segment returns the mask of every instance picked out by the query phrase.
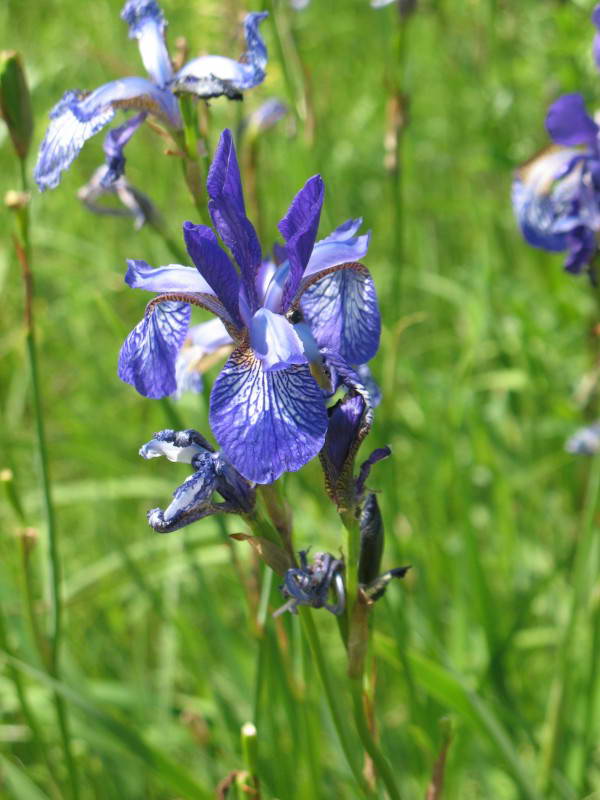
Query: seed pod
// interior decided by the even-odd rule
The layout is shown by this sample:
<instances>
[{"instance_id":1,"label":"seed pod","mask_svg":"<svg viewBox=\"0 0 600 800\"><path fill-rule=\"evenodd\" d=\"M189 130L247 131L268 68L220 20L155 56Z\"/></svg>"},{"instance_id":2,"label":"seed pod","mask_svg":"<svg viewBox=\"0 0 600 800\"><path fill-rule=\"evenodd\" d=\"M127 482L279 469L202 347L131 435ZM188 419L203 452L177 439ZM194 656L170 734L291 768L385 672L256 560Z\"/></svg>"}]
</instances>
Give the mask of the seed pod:
<instances>
[{"instance_id":1,"label":"seed pod","mask_svg":"<svg viewBox=\"0 0 600 800\"><path fill-rule=\"evenodd\" d=\"M384 546L384 526L376 495L370 492L365 501L360 518L360 531L361 535L360 552L358 571L359 582L364 585L370 583L376 579L379 573Z\"/></svg>"},{"instance_id":2,"label":"seed pod","mask_svg":"<svg viewBox=\"0 0 600 800\"><path fill-rule=\"evenodd\" d=\"M23 66L20 56L16 51L0 51L0 112L7 126L16 152L20 159L24 159L27 155L30 146L33 130L33 120L30 96Z\"/></svg>"}]
</instances>

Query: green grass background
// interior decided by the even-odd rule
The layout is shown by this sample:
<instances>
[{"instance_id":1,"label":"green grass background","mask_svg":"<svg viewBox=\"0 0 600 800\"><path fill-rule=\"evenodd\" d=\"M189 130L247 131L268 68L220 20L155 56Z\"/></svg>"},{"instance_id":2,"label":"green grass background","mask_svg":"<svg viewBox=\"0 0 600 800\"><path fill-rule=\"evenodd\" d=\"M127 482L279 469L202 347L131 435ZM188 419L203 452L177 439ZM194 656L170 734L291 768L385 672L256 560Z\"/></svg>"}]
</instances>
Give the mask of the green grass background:
<instances>
[{"instance_id":1,"label":"green grass background","mask_svg":"<svg viewBox=\"0 0 600 800\"><path fill-rule=\"evenodd\" d=\"M576 390L592 362L595 301L587 281L562 274L561 257L529 249L515 228L509 200L513 169L545 144L544 109L563 91L581 91L594 108L600 84L591 56L591 2L434 0L421 3L406 32L403 86L411 105L403 146L402 215L395 210L394 186L383 165L388 90L396 61L396 9L372 10L365 0L313 0L306 12L291 14L283 2L268 3L283 25L289 23L309 77L316 124L312 144L286 120L264 136L258 153L262 243L268 248L291 198L308 176L320 170L327 186L322 235L350 216L361 215L374 234L367 262L379 287L384 327L381 349L372 366L385 394L367 447L390 443L395 455L372 472L386 520L386 566L413 564L407 580L392 586L375 611L376 699L381 739L406 798L422 798L441 744L440 718L450 716L453 728L444 795L447 800L582 799L600 787L598 671L598 545L594 538L586 569L574 570L591 463L564 453L563 441L584 418ZM187 470L162 460L143 462L137 448L167 424L160 404L142 398L116 377L117 351L147 299L123 285L125 258L143 258L158 266L173 259L150 229L135 233L129 220L93 217L74 196L102 158L101 136L88 143L58 189L31 199L38 338L66 606L63 678L84 799L209 797L220 779L241 766L239 726L253 716L257 669L262 681L258 718L260 767L266 797L286 799L357 797L295 619L276 629L270 618L261 646L254 635L230 551L213 519L160 538L146 526L145 510L165 503ZM1 44L23 53L33 94L38 146L49 110L67 88L91 88L123 74L142 74L136 47L119 18L120 0L4 2L0 6ZM70 796L47 679L33 645L24 609L17 517L4 501L0 510L0 602L24 679L59 779L53 785L39 749L24 725L8 665L0 672L0 796L18 800ZM44 615L47 559L24 340L22 284L10 242L11 214L2 210L0 356L0 468L12 468L28 522L40 535L33 554L39 615ZM154 199L175 239L184 219L196 219L176 158L163 156L160 139L144 128L128 148L128 177ZM209 0L163 0L171 40L185 33L194 52L240 53L240 3ZM295 514L296 546L338 551L343 542L336 513L325 501L319 465L314 463L283 481ZM263 25L270 52L267 80L240 105L218 100L211 104L211 147L220 131L273 95L289 101L271 20ZM551 699L564 679L567 693L552 770L544 767ZM332 667L342 675L344 659L333 618L322 612L317 618ZM186 424L207 433L207 397L186 396L177 407ZM0 131L0 191L17 188L19 176L4 129ZM561 646L576 593L582 597L570 646ZM237 542L234 551L244 573L252 575L250 554ZM597 499L588 491L588 524ZM403 254L398 251L398 218L403 228Z\"/></svg>"}]
</instances>

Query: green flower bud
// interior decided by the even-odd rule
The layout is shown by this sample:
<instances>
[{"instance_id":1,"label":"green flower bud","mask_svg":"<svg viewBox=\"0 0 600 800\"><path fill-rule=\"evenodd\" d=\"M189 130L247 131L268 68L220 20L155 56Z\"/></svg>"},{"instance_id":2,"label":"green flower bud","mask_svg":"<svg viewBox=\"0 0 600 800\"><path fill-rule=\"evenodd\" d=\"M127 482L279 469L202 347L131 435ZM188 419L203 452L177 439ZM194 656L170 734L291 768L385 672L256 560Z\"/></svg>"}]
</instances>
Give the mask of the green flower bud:
<instances>
[{"instance_id":1,"label":"green flower bud","mask_svg":"<svg viewBox=\"0 0 600 800\"><path fill-rule=\"evenodd\" d=\"M19 54L15 51L0 51L0 112L7 126L16 152L20 159L24 159L27 155L31 142L33 130L33 118L30 97L23 65Z\"/></svg>"}]
</instances>

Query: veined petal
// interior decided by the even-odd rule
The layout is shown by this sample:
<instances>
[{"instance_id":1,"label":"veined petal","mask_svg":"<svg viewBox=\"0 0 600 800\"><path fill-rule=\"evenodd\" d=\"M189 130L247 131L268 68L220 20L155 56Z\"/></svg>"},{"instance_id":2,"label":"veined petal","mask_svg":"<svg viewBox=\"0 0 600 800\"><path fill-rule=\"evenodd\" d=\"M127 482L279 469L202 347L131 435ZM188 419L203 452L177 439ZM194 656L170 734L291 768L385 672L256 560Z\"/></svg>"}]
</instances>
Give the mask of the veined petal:
<instances>
[{"instance_id":1,"label":"veined petal","mask_svg":"<svg viewBox=\"0 0 600 800\"><path fill-rule=\"evenodd\" d=\"M62 172L69 167L87 140L105 127L113 118L117 109L135 109L154 113L176 126L181 123L175 97L168 92L162 90L146 79L134 77L128 77L104 85L90 93L78 91L68 91L50 113L50 124L40 148L34 176L41 191L57 186Z\"/></svg>"},{"instance_id":2,"label":"veined petal","mask_svg":"<svg viewBox=\"0 0 600 800\"><path fill-rule=\"evenodd\" d=\"M138 40L138 44L142 61L148 73L159 86L164 86L171 79L173 74L168 52L164 40L164 33L166 25L163 13L155 0L128 0L121 13L121 17L129 26L129 36Z\"/></svg>"},{"instance_id":3,"label":"veined petal","mask_svg":"<svg viewBox=\"0 0 600 800\"><path fill-rule=\"evenodd\" d=\"M340 354L350 364L362 364L368 361L376 354L380 341L381 321L374 283L367 269L354 261L346 264L339 264L316 273L304 279L300 303L303 314L311 329L313 335L320 347L326 347Z\"/></svg>"},{"instance_id":4,"label":"veined petal","mask_svg":"<svg viewBox=\"0 0 600 800\"><path fill-rule=\"evenodd\" d=\"M255 278L261 266L261 248L254 228L246 216L240 173L231 131L227 129L222 132L207 178L207 191L210 197L209 210L214 224L222 240L230 250L239 266L251 313L258 308L256 295Z\"/></svg>"},{"instance_id":5,"label":"veined petal","mask_svg":"<svg viewBox=\"0 0 600 800\"><path fill-rule=\"evenodd\" d=\"M302 364L307 362L302 341L292 324L284 317L265 308L261 308L254 314L249 328L250 344L254 351L255 356L262 362L263 368L267 371L284 369L294 364Z\"/></svg>"},{"instance_id":6,"label":"veined petal","mask_svg":"<svg viewBox=\"0 0 600 800\"><path fill-rule=\"evenodd\" d=\"M234 321L241 325L239 306L240 279L232 263L219 245L216 237L212 230L206 226L185 222L183 226L184 238L188 252L198 271L211 287L214 294L218 296Z\"/></svg>"},{"instance_id":7,"label":"veined petal","mask_svg":"<svg viewBox=\"0 0 600 800\"><path fill-rule=\"evenodd\" d=\"M286 240L290 271L282 302L282 310L286 312L296 294L304 272L312 253L318 228L324 196L324 185L320 175L316 175L309 179L293 200L286 215L279 223L279 230Z\"/></svg>"},{"instance_id":8,"label":"veined petal","mask_svg":"<svg viewBox=\"0 0 600 800\"><path fill-rule=\"evenodd\" d=\"M178 431L167 429L156 433L151 440L140 448L139 455L146 459L164 456L170 461L175 462L192 464L196 457L208 451L212 453L213 449L203 436L193 429Z\"/></svg>"},{"instance_id":9,"label":"veined petal","mask_svg":"<svg viewBox=\"0 0 600 800\"><path fill-rule=\"evenodd\" d=\"M189 304L181 302L173 302L167 301L151 306L142 320L127 337L120 351L118 372L120 379L134 386L139 393L150 398L161 398L174 393L177 388L175 373L176 358L187 334L191 312Z\"/></svg>"},{"instance_id":10,"label":"veined petal","mask_svg":"<svg viewBox=\"0 0 600 800\"><path fill-rule=\"evenodd\" d=\"M554 102L549 108L546 118L546 128L553 141L557 144L565 146L571 146L587 144L592 145L596 144L599 129L598 126L586 111L585 102L581 94L573 93L564 95Z\"/></svg>"},{"instance_id":11,"label":"veined petal","mask_svg":"<svg viewBox=\"0 0 600 800\"><path fill-rule=\"evenodd\" d=\"M211 428L227 459L244 477L257 483L271 483L286 471L296 471L316 455L323 445L327 424L327 414L321 391L306 365L300 365L277 371L266 372L250 349L237 349L231 356L213 386L210 405L210 422Z\"/></svg>"},{"instance_id":12,"label":"veined petal","mask_svg":"<svg viewBox=\"0 0 600 800\"><path fill-rule=\"evenodd\" d=\"M247 49L239 61L218 55L205 55L189 62L176 74L172 90L179 92L189 92L206 99L223 95L231 99L241 99L243 91L253 88L264 80L267 61L267 49L257 27L268 14L266 12L248 14L245 20L245 34Z\"/></svg>"},{"instance_id":13,"label":"veined petal","mask_svg":"<svg viewBox=\"0 0 600 800\"><path fill-rule=\"evenodd\" d=\"M212 289L196 268L173 264L162 267L154 268L144 261L135 259L127 259L128 268L124 281L132 288L137 288L159 293L178 292L178 291L203 293L211 295L215 294Z\"/></svg>"}]
</instances>

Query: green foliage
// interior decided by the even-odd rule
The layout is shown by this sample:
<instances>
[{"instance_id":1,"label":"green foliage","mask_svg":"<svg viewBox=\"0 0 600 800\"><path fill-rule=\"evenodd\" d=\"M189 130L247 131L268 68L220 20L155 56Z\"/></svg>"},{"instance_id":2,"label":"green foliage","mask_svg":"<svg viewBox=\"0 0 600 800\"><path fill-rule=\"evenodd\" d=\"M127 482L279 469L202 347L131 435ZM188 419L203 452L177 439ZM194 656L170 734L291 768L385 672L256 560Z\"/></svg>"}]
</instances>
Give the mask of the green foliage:
<instances>
[{"instance_id":1,"label":"green foliage","mask_svg":"<svg viewBox=\"0 0 600 800\"><path fill-rule=\"evenodd\" d=\"M590 465L563 453L563 441L582 420L578 384L592 364L590 328L597 320L590 286L561 272L561 257L528 248L516 229L509 202L512 170L544 144L543 120L547 104L561 92L582 91L592 106L600 99L600 85L591 57L591 3L423 0L405 31L402 88L409 101L400 186L384 167L387 100L399 74L395 9L372 10L366 0L317 0L297 15L281 0L269 4L279 17L283 43L292 36L307 74L313 137L303 107L257 141L258 191L247 203L267 245L290 198L310 174L321 171L327 187L322 234L349 217L362 215L374 235L367 263L379 287L384 323L382 349L372 366L385 394L368 445L391 445L394 456L371 473L387 529L383 568L412 564L404 582L393 582L374 612L379 733L405 798L423 798L441 745L439 719L451 713L454 731L446 766L444 800L578 800L600 785L600 711L595 676L598 651L598 528L584 495ZM123 284L126 257L162 264L173 259L152 229L134 233L129 220L90 216L74 196L102 159L101 136L89 142L57 190L33 197L31 210L39 354L64 585L63 666L60 683L47 675L37 654L28 616L19 537L23 524L7 501L0 506L0 601L12 655L0 672L0 795L7 798L70 797L51 698L57 690L68 706L83 800L205 798L231 771L244 769L239 729L249 719L258 729L258 773L267 799L355 798L355 785L325 704L322 687L296 619L262 617L283 602L276 590L259 601L251 547L227 538L211 518L163 539L147 528L145 511L167 502L185 467L137 458L138 447L168 423L161 404L141 398L115 376L118 348L148 299ZM92 88L121 75L142 73L137 51L119 17L121 0L6 2L0 5L2 44L21 52L32 93L38 145L51 107L68 88ZM18 266L7 236L0 244L0 412L0 469L12 469L15 495L39 538L29 556L35 579L34 608L43 624L46 547L25 350L22 285ZM128 147L128 176L159 208L170 236L178 242L181 221L196 218L176 156L162 156L162 139L145 127ZM236 36L242 2L164 3L171 44L183 32L195 52L242 52ZM295 545L338 552L344 540L333 508L326 505L317 461L284 482L295 517ZM272 23L265 25L271 57L266 82L239 104L216 99L209 108L211 148L225 125L235 130L242 115L271 96L301 95L302 69L293 59L282 69ZM335 680L344 671L344 657L333 617L314 614ZM20 676L56 769L52 776L21 711L14 675ZM0 192L20 188L18 167L4 128L0 129ZM568 682L551 767L547 768L551 686ZM207 399L187 396L177 406L186 425L208 433ZM349 752L361 758L348 699ZM589 546L588 570L574 557L581 534ZM241 522L231 519L228 533L241 531Z\"/></svg>"}]
</instances>

